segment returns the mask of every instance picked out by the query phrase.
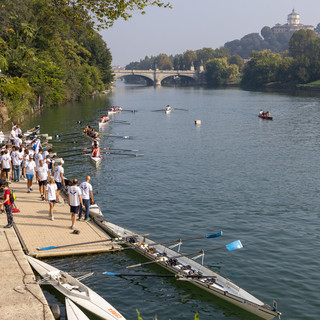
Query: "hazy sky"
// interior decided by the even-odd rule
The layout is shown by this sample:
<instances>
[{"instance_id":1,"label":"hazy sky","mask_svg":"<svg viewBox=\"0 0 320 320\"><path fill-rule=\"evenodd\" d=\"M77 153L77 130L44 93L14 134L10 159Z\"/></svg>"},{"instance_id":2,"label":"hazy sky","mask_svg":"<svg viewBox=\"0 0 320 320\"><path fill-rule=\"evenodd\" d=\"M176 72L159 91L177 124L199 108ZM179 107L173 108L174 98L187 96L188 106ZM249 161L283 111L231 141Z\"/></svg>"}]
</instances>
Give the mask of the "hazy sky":
<instances>
[{"instance_id":1,"label":"hazy sky","mask_svg":"<svg viewBox=\"0 0 320 320\"><path fill-rule=\"evenodd\" d=\"M155 56L161 53L172 54L180 54L189 49L196 50L205 47L217 48L223 46L225 42L241 38L248 33L259 32L265 26L273 26L277 23L283 24L287 23L287 16L293 9L300 14L300 23L316 26L320 21L320 0L314 0L206 0L172 0L173 9L154 8L148 8L145 15L134 13L132 18L128 21L118 20L112 28L101 32L103 37L111 51L113 58L112 65L119 65L124 66L130 62L142 60L146 56Z\"/></svg>"}]
</instances>

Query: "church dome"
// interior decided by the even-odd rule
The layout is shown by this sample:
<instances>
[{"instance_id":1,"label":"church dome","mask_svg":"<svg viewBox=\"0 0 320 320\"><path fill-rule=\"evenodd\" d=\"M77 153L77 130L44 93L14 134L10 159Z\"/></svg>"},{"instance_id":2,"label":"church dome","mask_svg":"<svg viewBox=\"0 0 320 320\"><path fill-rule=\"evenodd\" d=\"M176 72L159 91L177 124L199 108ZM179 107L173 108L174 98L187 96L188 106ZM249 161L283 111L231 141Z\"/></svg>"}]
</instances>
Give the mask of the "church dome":
<instances>
[{"instance_id":1,"label":"church dome","mask_svg":"<svg viewBox=\"0 0 320 320\"><path fill-rule=\"evenodd\" d=\"M288 15L288 20L287 18L288 25L299 25L300 23L300 15L297 13L296 13L294 9L291 11L293 12Z\"/></svg>"}]
</instances>

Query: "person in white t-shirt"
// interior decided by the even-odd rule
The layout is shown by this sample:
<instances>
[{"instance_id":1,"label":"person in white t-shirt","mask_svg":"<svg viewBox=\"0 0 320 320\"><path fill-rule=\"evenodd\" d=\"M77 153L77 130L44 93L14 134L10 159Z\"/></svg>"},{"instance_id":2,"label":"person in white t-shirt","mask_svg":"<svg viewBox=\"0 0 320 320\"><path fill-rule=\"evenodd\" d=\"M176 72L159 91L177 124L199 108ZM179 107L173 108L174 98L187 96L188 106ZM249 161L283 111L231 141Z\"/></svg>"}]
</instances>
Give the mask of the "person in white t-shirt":
<instances>
[{"instance_id":1,"label":"person in white t-shirt","mask_svg":"<svg viewBox=\"0 0 320 320\"><path fill-rule=\"evenodd\" d=\"M21 166L20 166L22 158L19 152L19 148L18 148L14 146L12 150L13 150L11 154L11 158L13 169L13 174L14 176L13 181L20 181L20 170Z\"/></svg>"},{"instance_id":2,"label":"person in white t-shirt","mask_svg":"<svg viewBox=\"0 0 320 320\"><path fill-rule=\"evenodd\" d=\"M85 214L84 221L89 221L89 215L90 203L93 203L93 192L92 185L88 182L90 182L91 178L90 176L87 176L85 181L80 184L81 194L83 202L85 209ZM80 221L81 219L81 217L83 210L81 206L80 208L78 220Z\"/></svg>"},{"instance_id":3,"label":"person in white t-shirt","mask_svg":"<svg viewBox=\"0 0 320 320\"><path fill-rule=\"evenodd\" d=\"M9 179L9 174L11 167L11 158L8 153L8 149L4 150L4 153L1 158L2 168L2 178L6 181L10 180Z\"/></svg>"},{"instance_id":4,"label":"person in white t-shirt","mask_svg":"<svg viewBox=\"0 0 320 320\"><path fill-rule=\"evenodd\" d=\"M38 166L36 170L37 178L39 186L39 191L41 195L42 200L46 200L45 199L44 195L46 191L47 181L47 180L50 175L47 164L45 164L43 160L40 160L39 166Z\"/></svg>"},{"instance_id":5,"label":"person in white t-shirt","mask_svg":"<svg viewBox=\"0 0 320 320\"><path fill-rule=\"evenodd\" d=\"M27 181L27 186L28 190L27 193L29 193L33 190L32 187L33 178L35 173L36 164L34 160L32 155L29 155L29 160L26 160L26 169L25 169Z\"/></svg>"},{"instance_id":6,"label":"person in white t-shirt","mask_svg":"<svg viewBox=\"0 0 320 320\"><path fill-rule=\"evenodd\" d=\"M59 200L60 190L61 192L62 187L66 186L65 185L64 177L63 176L64 172L63 163L64 165L64 160L62 160L57 164L59 165L54 168L54 178L57 185L57 203L61 203Z\"/></svg>"},{"instance_id":7,"label":"person in white t-shirt","mask_svg":"<svg viewBox=\"0 0 320 320\"><path fill-rule=\"evenodd\" d=\"M44 160L42 154L42 150L40 149L39 151L34 153L34 161L36 162L36 166L38 167L40 163L40 160Z\"/></svg>"},{"instance_id":8,"label":"person in white t-shirt","mask_svg":"<svg viewBox=\"0 0 320 320\"><path fill-rule=\"evenodd\" d=\"M50 220L54 220L53 211L54 204L56 203L57 197L57 186L55 182L54 177L51 176L48 180L47 188L46 191L45 196L45 200L48 201L49 205L49 212Z\"/></svg>"},{"instance_id":9,"label":"person in white t-shirt","mask_svg":"<svg viewBox=\"0 0 320 320\"><path fill-rule=\"evenodd\" d=\"M18 135L14 141L14 146L20 148L22 144L22 141L20 137L19 139Z\"/></svg>"},{"instance_id":10,"label":"person in white t-shirt","mask_svg":"<svg viewBox=\"0 0 320 320\"><path fill-rule=\"evenodd\" d=\"M17 137L16 125L15 127L14 125L10 133L10 140L13 147L14 143L14 142Z\"/></svg>"},{"instance_id":11,"label":"person in white t-shirt","mask_svg":"<svg viewBox=\"0 0 320 320\"><path fill-rule=\"evenodd\" d=\"M83 203L81 195L81 190L78 186L78 179L74 179L73 182L72 186L69 187L68 192L68 204L70 207L72 226L71 224L71 229L75 228L76 217L79 212L80 208L80 206L83 207Z\"/></svg>"}]
</instances>

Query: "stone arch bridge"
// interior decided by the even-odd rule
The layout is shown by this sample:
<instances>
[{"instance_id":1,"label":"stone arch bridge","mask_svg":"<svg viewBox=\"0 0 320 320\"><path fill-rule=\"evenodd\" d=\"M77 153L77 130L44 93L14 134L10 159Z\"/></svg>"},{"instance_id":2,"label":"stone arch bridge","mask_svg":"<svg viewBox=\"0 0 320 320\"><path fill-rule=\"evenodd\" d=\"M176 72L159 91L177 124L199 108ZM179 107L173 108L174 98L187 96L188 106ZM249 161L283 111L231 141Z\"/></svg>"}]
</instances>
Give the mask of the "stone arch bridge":
<instances>
[{"instance_id":1,"label":"stone arch bridge","mask_svg":"<svg viewBox=\"0 0 320 320\"><path fill-rule=\"evenodd\" d=\"M185 77L193 79L195 84L200 85L205 84L205 80L204 73L203 69L197 70L158 70L160 69L152 70L113 70L114 76L114 80L120 79L120 78L128 76L139 76L143 78L150 84L157 86L161 86L162 81L167 78L172 77L178 77L180 78Z\"/></svg>"}]
</instances>

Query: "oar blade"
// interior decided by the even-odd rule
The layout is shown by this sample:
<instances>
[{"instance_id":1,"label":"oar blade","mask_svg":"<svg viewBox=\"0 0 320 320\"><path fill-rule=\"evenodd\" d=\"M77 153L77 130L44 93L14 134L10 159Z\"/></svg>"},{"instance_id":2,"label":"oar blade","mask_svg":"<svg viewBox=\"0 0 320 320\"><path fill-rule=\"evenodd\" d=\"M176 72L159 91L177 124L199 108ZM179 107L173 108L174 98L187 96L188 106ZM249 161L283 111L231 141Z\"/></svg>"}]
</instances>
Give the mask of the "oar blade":
<instances>
[{"instance_id":1,"label":"oar blade","mask_svg":"<svg viewBox=\"0 0 320 320\"><path fill-rule=\"evenodd\" d=\"M103 272L104 275L117 276L121 276L121 274L119 273L107 272Z\"/></svg>"},{"instance_id":2,"label":"oar blade","mask_svg":"<svg viewBox=\"0 0 320 320\"><path fill-rule=\"evenodd\" d=\"M238 241L235 241L231 243L226 245L226 248L230 251L239 249L243 248L243 246L240 240L236 240Z\"/></svg>"},{"instance_id":3,"label":"oar blade","mask_svg":"<svg viewBox=\"0 0 320 320\"><path fill-rule=\"evenodd\" d=\"M54 246L49 246L47 247L38 247L37 250L48 250L55 249L58 247Z\"/></svg>"},{"instance_id":4,"label":"oar blade","mask_svg":"<svg viewBox=\"0 0 320 320\"><path fill-rule=\"evenodd\" d=\"M206 235L206 238L214 238L222 236L223 232L221 231L219 232L214 234L208 235Z\"/></svg>"}]
</instances>

